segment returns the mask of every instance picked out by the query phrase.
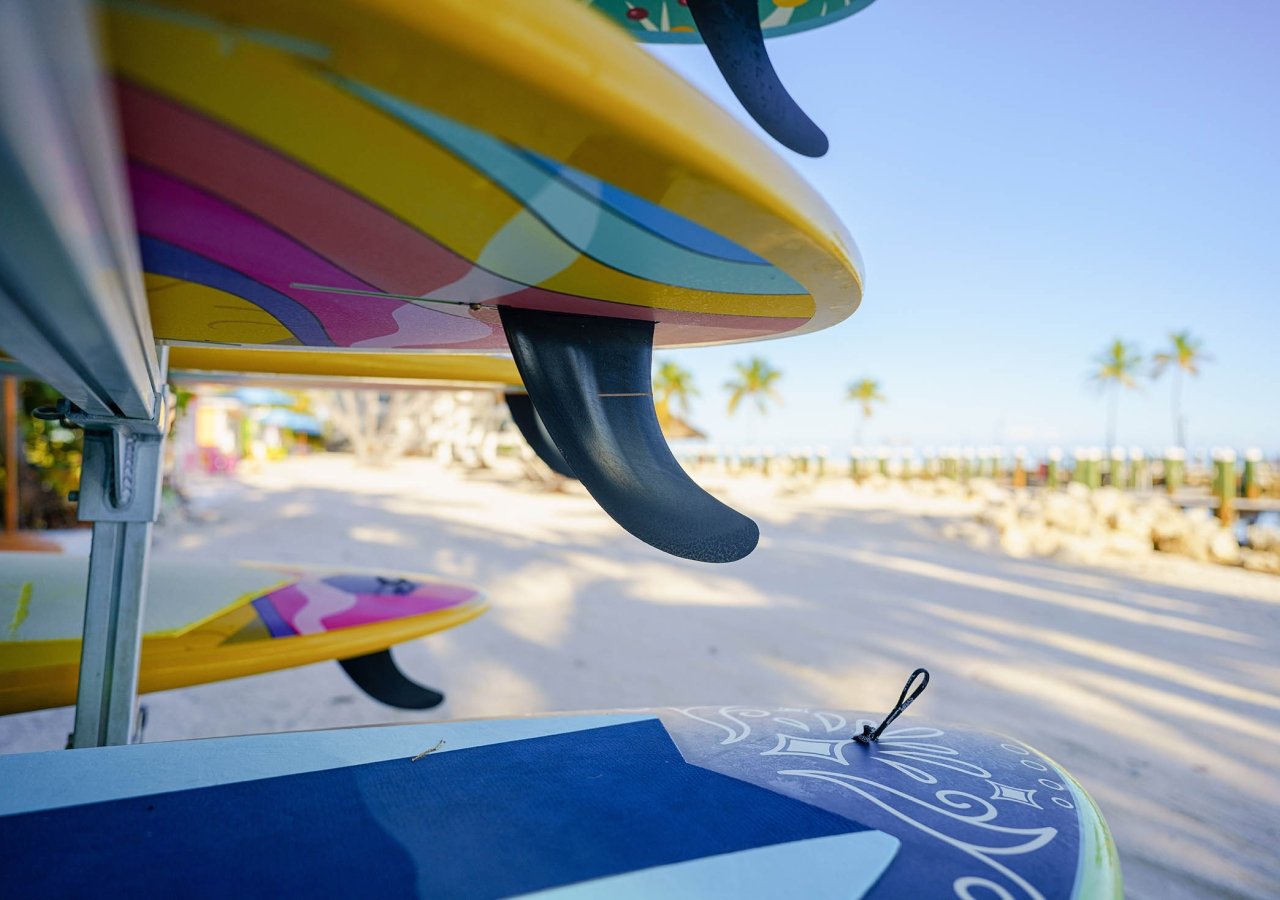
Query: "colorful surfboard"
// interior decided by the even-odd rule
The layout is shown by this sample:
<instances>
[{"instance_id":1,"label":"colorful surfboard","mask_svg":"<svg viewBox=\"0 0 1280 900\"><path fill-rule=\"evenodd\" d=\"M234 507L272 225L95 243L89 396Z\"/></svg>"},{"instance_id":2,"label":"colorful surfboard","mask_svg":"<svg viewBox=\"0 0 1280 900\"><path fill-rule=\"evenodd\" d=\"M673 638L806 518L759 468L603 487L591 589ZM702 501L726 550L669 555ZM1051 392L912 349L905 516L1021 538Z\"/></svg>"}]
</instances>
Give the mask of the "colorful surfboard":
<instances>
[{"instance_id":1,"label":"colorful surfboard","mask_svg":"<svg viewBox=\"0 0 1280 900\"><path fill-rule=\"evenodd\" d=\"M0 795L0 878L27 896L178 894L186 896L276 896L285 891L313 896L766 897L859 898L950 897L1121 898L1115 847L1093 802L1068 773L1029 746L1002 736L902 718L870 746L852 740L873 717L845 711L753 708L737 706L521 718L257 736L0 757L0 781L13 787Z\"/></svg>"},{"instance_id":2,"label":"colorful surfboard","mask_svg":"<svg viewBox=\"0 0 1280 900\"><path fill-rule=\"evenodd\" d=\"M227 0L107 2L105 40L112 68L155 337L174 346L174 365L191 366L179 348L205 348L208 368L238 365L219 348L262 354L306 353L301 367L312 374L354 373L351 354L386 354L407 378L424 354L511 353L535 409L568 467L622 527L665 551L706 561L737 560L756 546L758 528L692 484L665 446L649 396L651 347L724 343L812 331L842 321L861 301L861 277L856 249L831 211L799 177L731 117L637 47L605 19L569 0L542 3L391 0L290 1L248 5Z\"/></svg>"},{"instance_id":3,"label":"colorful surfboard","mask_svg":"<svg viewBox=\"0 0 1280 900\"><path fill-rule=\"evenodd\" d=\"M234 678L331 659L339 659L357 684L376 698L395 705L422 709L440 702L443 696L399 678L387 650L396 644L467 622L487 609L481 593L472 587L414 575L244 563L228 565L159 559L151 563L139 689L148 692ZM0 557L0 714L75 703L88 559L44 554L6 554Z\"/></svg>"},{"instance_id":4,"label":"colorful surfboard","mask_svg":"<svg viewBox=\"0 0 1280 900\"><path fill-rule=\"evenodd\" d=\"M852 312L860 295L855 249L836 219L808 187L730 118L592 13L560 0L556 18L522 3L332 2L319 7L304 0L250 5L209 0L163 3L107 3L106 30L156 338L175 343L380 351L425 349L466 352L507 349L497 306L652 321L659 345L716 343L824 328ZM584 66L602 75L584 82Z\"/></svg>"}]
</instances>

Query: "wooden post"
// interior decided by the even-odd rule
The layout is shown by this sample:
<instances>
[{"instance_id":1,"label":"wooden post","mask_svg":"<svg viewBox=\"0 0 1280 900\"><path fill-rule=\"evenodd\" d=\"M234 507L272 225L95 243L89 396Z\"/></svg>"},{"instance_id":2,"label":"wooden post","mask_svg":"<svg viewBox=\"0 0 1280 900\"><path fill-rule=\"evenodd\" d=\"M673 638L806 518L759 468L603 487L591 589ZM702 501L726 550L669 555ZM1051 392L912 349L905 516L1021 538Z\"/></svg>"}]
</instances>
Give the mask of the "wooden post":
<instances>
[{"instance_id":1,"label":"wooden post","mask_svg":"<svg viewBox=\"0 0 1280 900\"><path fill-rule=\"evenodd\" d=\"M1014 450L1014 466L1012 476L1012 486L1016 489L1027 487L1028 479L1026 464L1026 460L1027 452L1025 448L1019 447Z\"/></svg>"},{"instance_id":2,"label":"wooden post","mask_svg":"<svg viewBox=\"0 0 1280 900\"><path fill-rule=\"evenodd\" d=\"M1110 454L1109 485L1120 490L1125 487L1125 460L1126 454L1124 449L1120 447L1113 447Z\"/></svg>"},{"instance_id":3,"label":"wooden post","mask_svg":"<svg viewBox=\"0 0 1280 900\"><path fill-rule=\"evenodd\" d=\"M1262 452L1260 448L1250 448L1245 451L1244 458L1243 483L1243 491L1245 498L1256 499L1261 495L1261 487L1259 475L1259 470L1262 459Z\"/></svg>"},{"instance_id":4,"label":"wooden post","mask_svg":"<svg viewBox=\"0 0 1280 900\"><path fill-rule=\"evenodd\" d=\"M1061 480L1060 467L1062 456L1062 450L1058 447L1051 447L1048 452L1046 463L1046 487L1052 490L1057 490L1061 485Z\"/></svg>"},{"instance_id":5,"label":"wooden post","mask_svg":"<svg viewBox=\"0 0 1280 900\"><path fill-rule=\"evenodd\" d=\"M1134 446L1129 452L1130 464L1128 484L1131 489L1143 491L1150 489L1150 478L1147 460L1142 449Z\"/></svg>"},{"instance_id":6,"label":"wooden post","mask_svg":"<svg viewBox=\"0 0 1280 900\"><path fill-rule=\"evenodd\" d=\"M1166 448L1163 463L1166 492L1171 495L1176 493L1181 487L1184 481L1185 473L1185 451L1181 448Z\"/></svg>"},{"instance_id":7,"label":"wooden post","mask_svg":"<svg viewBox=\"0 0 1280 900\"><path fill-rule=\"evenodd\" d=\"M1003 475L1004 448L993 446L987 448L986 475L989 479L999 480Z\"/></svg>"},{"instance_id":8,"label":"wooden post","mask_svg":"<svg viewBox=\"0 0 1280 900\"><path fill-rule=\"evenodd\" d=\"M1235 520L1235 502L1237 488L1235 470L1235 451L1228 448L1220 448L1212 452L1213 466L1213 476L1212 489L1218 501L1217 516L1224 525L1230 525Z\"/></svg>"},{"instance_id":9,"label":"wooden post","mask_svg":"<svg viewBox=\"0 0 1280 900\"><path fill-rule=\"evenodd\" d=\"M1073 475L1073 480L1092 489L1099 488L1101 481L1101 451L1095 448L1081 448L1076 451L1075 458L1075 467Z\"/></svg>"}]
</instances>

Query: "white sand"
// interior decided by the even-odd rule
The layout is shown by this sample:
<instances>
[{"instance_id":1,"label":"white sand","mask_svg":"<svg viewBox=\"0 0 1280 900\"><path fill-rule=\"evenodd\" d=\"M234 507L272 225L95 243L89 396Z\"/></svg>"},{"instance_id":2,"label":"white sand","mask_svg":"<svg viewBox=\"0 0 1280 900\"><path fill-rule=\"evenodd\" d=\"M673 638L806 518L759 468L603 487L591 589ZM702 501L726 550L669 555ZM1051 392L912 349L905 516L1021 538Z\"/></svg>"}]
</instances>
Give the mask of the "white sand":
<instances>
[{"instance_id":1,"label":"white sand","mask_svg":"<svg viewBox=\"0 0 1280 900\"><path fill-rule=\"evenodd\" d=\"M911 714L1014 734L1065 765L1094 794L1113 828L1132 897L1280 896L1280 578L1173 559L1124 568L1090 568L1008 558L939 537L941 517L964 513L964 504L858 490L839 482L789 495L755 478L710 486L760 521L764 537L758 551L742 563L716 567L672 559L624 535L582 492L543 493L505 473L469 476L416 459L382 471L357 469L342 455L295 459L236 477L204 501L214 521L163 523L156 531L156 552L172 557L261 559L414 569L472 581L487 588L494 608L478 622L404 646L396 654L407 672L449 696L431 715L396 713L365 698L333 663L148 696L147 740L575 709L714 703L776 704L885 711L917 664L929 667L934 680ZM71 711L62 709L0 718L0 752L58 748L71 727Z\"/></svg>"}]
</instances>

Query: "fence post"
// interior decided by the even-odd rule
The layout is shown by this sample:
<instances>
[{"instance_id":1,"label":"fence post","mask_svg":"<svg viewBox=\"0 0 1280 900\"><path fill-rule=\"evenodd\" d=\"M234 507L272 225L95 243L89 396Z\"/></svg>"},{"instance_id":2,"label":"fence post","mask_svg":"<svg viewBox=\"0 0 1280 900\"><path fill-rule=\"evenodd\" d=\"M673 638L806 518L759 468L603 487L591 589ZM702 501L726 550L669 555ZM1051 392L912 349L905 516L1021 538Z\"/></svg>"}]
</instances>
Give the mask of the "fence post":
<instances>
[{"instance_id":1,"label":"fence post","mask_svg":"<svg viewBox=\"0 0 1280 900\"><path fill-rule=\"evenodd\" d=\"M1235 502L1237 488L1235 470L1236 452L1229 448L1218 448L1212 452L1213 468L1212 490L1218 501L1217 517L1225 525L1231 524L1235 518Z\"/></svg>"},{"instance_id":2,"label":"fence post","mask_svg":"<svg viewBox=\"0 0 1280 900\"><path fill-rule=\"evenodd\" d=\"M1171 495L1176 493L1183 485L1185 474L1185 451L1181 448L1171 447L1166 449L1163 460L1163 464L1166 492Z\"/></svg>"},{"instance_id":3,"label":"fence post","mask_svg":"<svg viewBox=\"0 0 1280 900\"><path fill-rule=\"evenodd\" d=\"M1259 470L1262 459L1262 453L1261 448L1248 448L1244 454L1243 491L1245 498L1255 499L1261 495L1261 487L1259 475Z\"/></svg>"}]
</instances>

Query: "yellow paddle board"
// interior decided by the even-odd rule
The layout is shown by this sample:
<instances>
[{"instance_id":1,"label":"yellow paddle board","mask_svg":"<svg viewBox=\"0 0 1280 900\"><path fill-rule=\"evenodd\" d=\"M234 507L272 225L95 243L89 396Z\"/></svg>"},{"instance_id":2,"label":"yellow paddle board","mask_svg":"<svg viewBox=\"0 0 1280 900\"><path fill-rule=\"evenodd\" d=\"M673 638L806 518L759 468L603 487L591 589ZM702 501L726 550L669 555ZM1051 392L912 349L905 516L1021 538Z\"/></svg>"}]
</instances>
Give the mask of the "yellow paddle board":
<instances>
[{"instance_id":1,"label":"yellow paddle board","mask_svg":"<svg viewBox=\"0 0 1280 900\"><path fill-rule=\"evenodd\" d=\"M142 651L139 691L148 692L223 680L332 659L345 660L372 655L404 641L459 625L480 615L488 607L478 588L419 575L281 565L202 563L158 559L151 562ZM74 703L78 676L88 559L46 554L6 554L0 557L0 715ZM364 688L360 675L348 670Z\"/></svg>"},{"instance_id":2,"label":"yellow paddle board","mask_svg":"<svg viewBox=\"0 0 1280 900\"><path fill-rule=\"evenodd\" d=\"M733 119L594 13L569 0L538 3L393 0L130 2L105 3L105 47L112 68L155 335L174 346L172 363L185 368L275 368L317 374L367 374L376 356L384 377L470 377L428 357L447 352L471 375L511 383L510 364L483 361L508 349L498 307L653 321L659 346L715 344L811 331L834 324L853 312L862 295L856 249L837 219L806 183Z\"/></svg>"}]
</instances>

